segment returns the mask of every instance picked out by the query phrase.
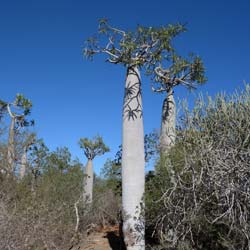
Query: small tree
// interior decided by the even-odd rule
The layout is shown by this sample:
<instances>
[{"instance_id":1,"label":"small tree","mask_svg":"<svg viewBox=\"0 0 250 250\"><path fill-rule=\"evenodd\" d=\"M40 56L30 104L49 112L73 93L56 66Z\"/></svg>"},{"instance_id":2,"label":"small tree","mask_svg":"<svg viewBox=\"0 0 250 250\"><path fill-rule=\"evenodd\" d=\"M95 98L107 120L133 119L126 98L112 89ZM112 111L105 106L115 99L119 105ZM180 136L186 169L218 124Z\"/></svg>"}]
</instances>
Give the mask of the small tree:
<instances>
[{"instance_id":1,"label":"small tree","mask_svg":"<svg viewBox=\"0 0 250 250\"><path fill-rule=\"evenodd\" d=\"M93 191L93 174L94 176L93 169L93 159L97 156L102 155L110 150L104 143L102 137L100 136L96 136L91 140L87 138L81 138L79 142L80 148L84 149L84 153L88 160L85 170L84 189L84 200L88 202L88 203L92 203Z\"/></svg>"},{"instance_id":2,"label":"small tree","mask_svg":"<svg viewBox=\"0 0 250 250\"><path fill-rule=\"evenodd\" d=\"M37 183L38 177L42 174L40 173L45 172L47 171L45 170L49 168L50 163L49 159L51 154L48 149L43 140L44 139L36 139L35 143L31 145L31 146L29 154L29 168L25 171L31 173L32 180L31 183L31 188L32 192L35 192L35 188Z\"/></svg>"},{"instance_id":3,"label":"small tree","mask_svg":"<svg viewBox=\"0 0 250 250\"><path fill-rule=\"evenodd\" d=\"M21 127L25 127L34 124L34 121L27 121L26 116L30 114L30 111L32 107L32 104L30 100L26 99L23 95L19 94L17 94L15 99L14 102L7 102L0 100L0 113L3 114L8 113L9 117L10 115L11 121L9 130L8 145L7 155L8 167L8 172L10 173L14 173L15 169L15 138L14 140L16 130Z\"/></svg>"},{"instance_id":4,"label":"small tree","mask_svg":"<svg viewBox=\"0 0 250 250\"><path fill-rule=\"evenodd\" d=\"M184 30L182 25L169 25L165 27L155 28L149 27L147 28L139 26L134 32L127 32L113 27L109 25L106 19L100 20L99 31L99 37L96 36L88 39L84 53L86 57L91 58L98 53L103 53L108 56L107 61L114 64L121 64L126 67L127 71L125 85L125 90L123 106L122 160L122 192L123 214L123 231L125 242L128 250L145 249L144 232L145 230L143 212L144 203L143 199L145 182L144 135L144 131L143 127L141 85L140 68L153 60L160 60L162 50L171 51L170 40ZM102 35L105 37L103 44Z\"/></svg>"},{"instance_id":5,"label":"small tree","mask_svg":"<svg viewBox=\"0 0 250 250\"><path fill-rule=\"evenodd\" d=\"M165 92L166 96L163 102L162 109L161 129L160 136L160 149L161 155L167 155L171 147L175 144L176 134L176 106L174 98L174 88L179 85L184 86L189 89L195 89L199 85L205 82L206 80L204 73L205 72L204 68L203 63L200 57L191 54L189 58L185 59L177 55L173 49L170 53L164 54L162 55L161 62L153 60L151 61L152 65L149 66L154 68L151 72L152 74L153 72L154 86L152 86L152 91L159 93ZM163 65L169 65L164 67Z\"/></svg>"}]
</instances>

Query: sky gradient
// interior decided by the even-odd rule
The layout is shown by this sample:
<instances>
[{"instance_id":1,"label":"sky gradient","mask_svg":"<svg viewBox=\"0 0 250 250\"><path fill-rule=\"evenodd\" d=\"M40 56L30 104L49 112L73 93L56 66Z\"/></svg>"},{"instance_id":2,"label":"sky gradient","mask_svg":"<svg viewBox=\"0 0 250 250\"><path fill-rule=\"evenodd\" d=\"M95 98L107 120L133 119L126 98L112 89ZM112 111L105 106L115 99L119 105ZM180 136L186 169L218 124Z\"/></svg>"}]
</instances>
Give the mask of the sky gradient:
<instances>
[{"instance_id":1,"label":"sky gradient","mask_svg":"<svg viewBox=\"0 0 250 250\"><path fill-rule=\"evenodd\" d=\"M97 134L102 135L107 145L111 148L111 152L95 160L96 172L101 168L106 158L113 157L121 143L121 116L125 75L126 71L122 66L107 64L101 56L96 56L93 62L88 61L82 57L82 50L85 40L97 31L98 19L105 17L109 18L111 24L125 30L135 29L137 25L152 26L158 26L176 22L187 23L188 31L175 40L179 52L183 55L193 52L201 56L205 65L208 82L198 90L211 95L221 91L231 92L238 87L243 86L243 81L250 82L249 62L250 54L250 2L246 0L232 1L216 0L204 1L192 0L170 1L166 0L144 1L87 1L73 0L33 1L29 0L21 1L14 0L10 1L0 1L0 73L1 99L11 101L17 93L21 93L32 100L34 106L31 117L36 121L35 131L45 142L51 150L61 146L67 146L74 157L78 157L85 165L86 160L77 143L80 137L91 137ZM160 115L163 96L152 94L150 90L149 79L143 77L143 99L145 132L149 132L160 126ZM187 97L191 102L195 95L180 87L175 92L176 98L181 98Z\"/></svg>"}]
</instances>

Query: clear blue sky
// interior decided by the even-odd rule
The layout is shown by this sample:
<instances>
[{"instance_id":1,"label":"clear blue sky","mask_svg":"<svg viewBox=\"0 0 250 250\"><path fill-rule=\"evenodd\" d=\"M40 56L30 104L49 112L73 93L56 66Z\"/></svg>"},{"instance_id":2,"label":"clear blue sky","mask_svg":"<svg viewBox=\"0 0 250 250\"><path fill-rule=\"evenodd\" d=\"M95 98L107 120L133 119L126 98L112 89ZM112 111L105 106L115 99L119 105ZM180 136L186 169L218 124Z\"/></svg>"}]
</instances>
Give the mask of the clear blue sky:
<instances>
[{"instance_id":1,"label":"clear blue sky","mask_svg":"<svg viewBox=\"0 0 250 250\"><path fill-rule=\"evenodd\" d=\"M178 47L183 54L193 51L203 58L207 71L208 83L199 90L213 95L219 91L231 92L236 88L242 85L243 80L250 81L250 69L249 65L250 55L250 0L209 0L180 0L170 1L166 0L142 1L129 0L123 1L108 0L104 1L64 0L26 0L22 1L16 0L5 1L0 0L0 99L12 100L16 93L22 93L33 101L33 107L32 116L36 122L35 130L52 150L60 146L68 146L73 156L78 156L84 164L85 159L77 144L80 137L91 137L97 133L103 136L106 143L111 147L112 152L95 160L96 170L98 172L106 158L114 155L121 141L121 116L125 70L121 66L105 64L102 57L96 57L94 62L86 61L80 53L85 40L97 31L97 19L107 17L113 25L125 30L134 29L137 24L148 26L156 26L179 22L188 23L187 27L189 31L176 40ZM149 79L143 78L144 117L146 133L159 126L162 96L150 93ZM176 91L176 97L182 98L186 96L192 101L194 95L181 88Z\"/></svg>"}]
</instances>

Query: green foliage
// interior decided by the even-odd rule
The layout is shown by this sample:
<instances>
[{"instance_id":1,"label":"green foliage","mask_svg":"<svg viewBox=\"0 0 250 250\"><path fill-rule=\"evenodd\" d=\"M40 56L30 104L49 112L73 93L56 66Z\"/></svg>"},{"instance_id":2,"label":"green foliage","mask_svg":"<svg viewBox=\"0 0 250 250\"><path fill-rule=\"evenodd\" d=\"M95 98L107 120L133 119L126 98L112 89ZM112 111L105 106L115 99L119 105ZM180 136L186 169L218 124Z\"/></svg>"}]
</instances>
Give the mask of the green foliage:
<instances>
[{"instance_id":1,"label":"green foliage","mask_svg":"<svg viewBox=\"0 0 250 250\"><path fill-rule=\"evenodd\" d=\"M0 100L0 121L6 112L7 108L7 103L2 100Z\"/></svg>"},{"instance_id":2,"label":"green foliage","mask_svg":"<svg viewBox=\"0 0 250 250\"><path fill-rule=\"evenodd\" d=\"M182 85L190 89L196 88L199 85L206 82L205 69L201 58L191 53L188 58L186 58L179 56L173 44L173 39L181 33L186 31L186 27L181 24L170 24L156 28L154 27L148 27L138 26L135 31L125 31L112 27L106 18L99 21L99 34L87 40L84 50L84 56L87 58L92 59L94 55L99 53L106 54L108 62L116 64L122 64L126 66L136 65L141 67L145 67L147 75L151 75L154 85L153 89L157 92L169 91L172 88L178 85Z\"/></svg>"},{"instance_id":3,"label":"green foliage","mask_svg":"<svg viewBox=\"0 0 250 250\"><path fill-rule=\"evenodd\" d=\"M84 151L85 156L89 159L93 159L98 155L102 155L107 152L109 152L110 148L105 145L101 136L96 136L92 139L85 138L81 138L79 142L80 148L82 148Z\"/></svg>"},{"instance_id":4,"label":"green foliage","mask_svg":"<svg viewBox=\"0 0 250 250\"><path fill-rule=\"evenodd\" d=\"M14 106L19 107L24 109L24 113L28 113L27 112L29 113L29 109L32 108L32 103L29 99L25 98L22 94L18 94L17 93L16 98L13 105L16 105Z\"/></svg>"},{"instance_id":5,"label":"green foliage","mask_svg":"<svg viewBox=\"0 0 250 250\"><path fill-rule=\"evenodd\" d=\"M36 139L34 143L34 144L31 145L28 152L29 158L29 164L30 168L27 170L33 173L35 175L37 175L46 168L47 164L47 159L49 155L49 150L42 139Z\"/></svg>"},{"instance_id":6,"label":"green foliage","mask_svg":"<svg viewBox=\"0 0 250 250\"><path fill-rule=\"evenodd\" d=\"M47 202L48 205L55 206L59 206L66 202L68 206L72 206L79 198L82 192L82 185L83 173L80 164L71 165L71 164L65 162L63 167L62 162L58 161L59 165L57 167L56 162L52 162L54 167L49 166L49 168L40 176L38 181L39 183L36 189L36 195L39 195L45 198L44 202ZM60 155L58 155L57 159L60 159ZM61 170L65 170L62 172Z\"/></svg>"},{"instance_id":7,"label":"green foliage","mask_svg":"<svg viewBox=\"0 0 250 250\"><path fill-rule=\"evenodd\" d=\"M173 51L172 42L173 38L186 30L184 26L180 24L173 25L171 24L156 28L138 26L135 31L124 31L110 26L107 19L101 19L99 22L99 27L98 31L99 35L88 39L84 51L84 56L91 59L95 54L102 53L106 54L109 62L117 64L122 64L126 66L133 65L141 66L145 63L152 64L162 60L165 56L166 53Z\"/></svg>"},{"instance_id":8,"label":"green foliage","mask_svg":"<svg viewBox=\"0 0 250 250\"><path fill-rule=\"evenodd\" d=\"M121 191L122 182L122 178L121 173L122 169L121 168L121 164L111 160L112 159L108 159L101 170L101 176L104 180L103 187L105 189L109 189L113 191L115 195L121 196L122 190Z\"/></svg>"},{"instance_id":9,"label":"green foliage","mask_svg":"<svg viewBox=\"0 0 250 250\"><path fill-rule=\"evenodd\" d=\"M57 148L55 152L50 153L47 157L47 164L48 168L61 170L62 171L67 170L70 165L71 161L71 155L68 148L64 147L62 148Z\"/></svg>"},{"instance_id":10,"label":"green foliage","mask_svg":"<svg viewBox=\"0 0 250 250\"><path fill-rule=\"evenodd\" d=\"M148 162L160 152L158 152L159 146L159 137L158 132L154 130L154 131L147 134L145 134L144 139L144 145L145 157L145 161Z\"/></svg>"},{"instance_id":11,"label":"green foliage","mask_svg":"<svg viewBox=\"0 0 250 250\"><path fill-rule=\"evenodd\" d=\"M8 111L9 113L9 115L14 116L16 119L16 125L22 127L26 127L32 125L34 125L34 120L28 121L26 118L27 115L30 115L31 110L32 106L32 102L21 94L17 94L14 101L12 102L8 102L1 100L0 101L0 120ZM12 106L12 111L11 109Z\"/></svg>"},{"instance_id":12,"label":"green foliage","mask_svg":"<svg viewBox=\"0 0 250 250\"><path fill-rule=\"evenodd\" d=\"M205 76L205 68L202 60L200 57L193 54L190 55L188 59L180 56L174 51L169 56L165 57L165 66L156 62L153 66L150 65L147 70L147 74L151 74L153 82L153 91L158 92L164 92L164 91L168 92L176 86L180 85L184 86L189 89L194 89L198 86L206 82L207 80Z\"/></svg>"}]
</instances>

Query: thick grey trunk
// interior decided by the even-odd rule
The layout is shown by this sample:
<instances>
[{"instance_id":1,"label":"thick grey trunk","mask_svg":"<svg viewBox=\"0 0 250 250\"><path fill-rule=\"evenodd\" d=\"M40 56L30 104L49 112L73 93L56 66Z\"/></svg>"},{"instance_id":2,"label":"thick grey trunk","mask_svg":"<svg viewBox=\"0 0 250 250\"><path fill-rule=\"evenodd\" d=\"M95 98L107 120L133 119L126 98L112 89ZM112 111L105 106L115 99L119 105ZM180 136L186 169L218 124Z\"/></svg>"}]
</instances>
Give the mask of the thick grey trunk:
<instances>
[{"instance_id":1,"label":"thick grey trunk","mask_svg":"<svg viewBox=\"0 0 250 250\"><path fill-rule=\"evenodd\" d=\"M161 130L160 137L160 147L161 155L166 155L168 154L171 147L175 144L176 136L176 106L173 94L173 90L171 89L167 94L166 98L164 100L162 110Z\"/></svg>"},{"instance_id":2,"label":"thick grey trunk","mask_svg":"<svg viewBox=\"0 0 250 250\"><path fill-rule=\"evenodd\" d=\"M15 164L14 165L15 158L15 154L14 139L15 117L12 117L11 120L11 122L9 130L8 144L7 153L8 169L10 173L12 173L14 172Z\"/></svg>"},{"instance_id":3,"label":"thick grey trunk","mask_svg":"<svg viewBox=\"0 0 250 250\"><path fill-rule=\"evenodd\" d=\"M91 159L88 159L88 161L85 170L84 185L84 189L83 198L84 202L89 203L89 204L92 203L93 191L93 164Z\"/></svg>"},{"instance_id":4,"label":"thick grey trunk","mask_svg":"<svg viewBox=\"0 0 250 250\"><path fill-rule=\"evenodd\" d=\"M20 179L23 179L24 175L25 177L27 162L27 152L26 148L25 148L21 158L21 162L20 171L19 173Z\"/></svg>"},{"instance_id":5,"label":"thick grey trunk","mask_svg":"<svg viewBox=\"0 0 250 250\"><path fill-rule=\"evenodd\" d=\"M143 200L145 181L145 173L144 144L144 134L142 112L141 83L139 71L136 67L128 67L125 89L125 94L123 108L123 126L122 149L122 195L123 217L123 231L125 243L127 247L127 250L145 250L145 242L144 238L145 230L143 211L144 205L144 198Z\"/></svg>"}]
</instances>

